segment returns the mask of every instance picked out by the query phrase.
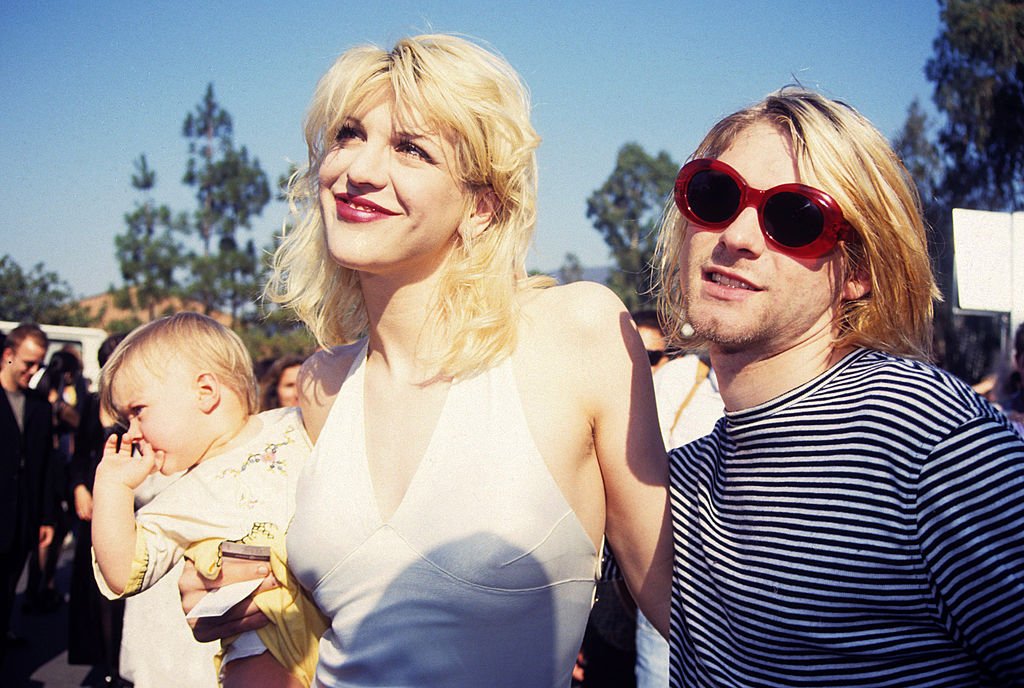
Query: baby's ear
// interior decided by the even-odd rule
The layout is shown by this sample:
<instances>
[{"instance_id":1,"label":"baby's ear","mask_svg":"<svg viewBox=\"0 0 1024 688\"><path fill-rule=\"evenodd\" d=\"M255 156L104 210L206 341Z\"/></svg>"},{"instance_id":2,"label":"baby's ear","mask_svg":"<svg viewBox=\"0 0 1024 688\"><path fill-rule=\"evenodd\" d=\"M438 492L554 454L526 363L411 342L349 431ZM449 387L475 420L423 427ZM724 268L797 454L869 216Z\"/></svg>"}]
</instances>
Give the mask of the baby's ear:
<instances>
[{"instance_id":1,"label":"baby's ear","mask_svg":"<svg viewBox=\"0 0 1024 688\"><path fill-rule=\"evenodd\" d=\"M200 410L205 413L208 413L215 409L219 403L221 392L219 381L214 373L208 372L202 372L196 376L195 389Z\"/></svg>"}]
</instances>

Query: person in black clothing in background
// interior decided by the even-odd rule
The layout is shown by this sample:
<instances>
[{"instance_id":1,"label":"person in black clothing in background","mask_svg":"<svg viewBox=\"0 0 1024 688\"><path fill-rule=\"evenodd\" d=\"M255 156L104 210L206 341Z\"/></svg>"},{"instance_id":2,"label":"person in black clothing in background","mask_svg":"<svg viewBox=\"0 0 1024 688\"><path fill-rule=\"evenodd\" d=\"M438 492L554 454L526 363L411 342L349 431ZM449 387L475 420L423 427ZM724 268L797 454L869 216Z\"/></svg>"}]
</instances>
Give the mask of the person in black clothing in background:
<instances>
[{"instance_id":1,"label":"person in black clothing in background","mask_svg":"<svg viewBox=\"0 0 1024 688\"><path fill-rule=\"evenodd\" d=\"M120 685L119 658L124 608L124 600L108 600L99 591L93 575L91 557L92 488L96 470L107 438L115 429L111 420L101 418L98 395L93 393L86 396L71 464L70 480L75 514L78 520L75 531L75 547L71 583L69 610L68 662L72 664L93 665L107 685ZM123 333L109 336L100 347L98 359L101 368L123 337Z\"/></svg>"},{"instance_id":2,"label":"person in black clothing in background","mask_svg":"<svg viewBox=\"0 0 1024 688\"><path fill-rule=\"evenodd\" d=\"M0 383L4 393L0 395L0 661L5 656L8 645L20 641L10 632L10 620L17 584L32 547L48 545L53 537L53 521L52 506L43 499L45 483L53 447L53 428L51 407L47 400L29 388L30 381L44 361L48 343L45 333L35 325L23 324L13 329L7 336L0 361Z\"/></svg>"},{"instance_id":3,"label":"person in black clothing in background","mask_svg":"<svg viewBox=\"0 0 1024 688\"><path fill-rule=\"evenodd\" d=\"M1022 381L1022 374L1024 374L1024 322L1016 328L1014 339L1013 368L999 391L1000 395L996 402L1009 418L1020 427L1024 427L1024 385Z\"/></svg>"},{"instance_id":4,"label":"person in black clothing in background","mask_svg":"<svg viewBox=\"0 0 1024 688\"><path fill-rule=\"evenodd\" d=\"M88 395L87 383L81 373L82 365L77 352L65 349L53 353L34 389L49 401L52 411L54 430L54 452L49 463L43 499L53 506L54 532L52 540L45 546L41 545L33 551L29 564L29 572L23 611L27 613L50 613L56 610L65 599L57 589L56 579L57 567L64 540L73 525L73 516L70 506L69 465L75 445L75 436L78 430L83 406Z\"/></svg>"}]
</instances>

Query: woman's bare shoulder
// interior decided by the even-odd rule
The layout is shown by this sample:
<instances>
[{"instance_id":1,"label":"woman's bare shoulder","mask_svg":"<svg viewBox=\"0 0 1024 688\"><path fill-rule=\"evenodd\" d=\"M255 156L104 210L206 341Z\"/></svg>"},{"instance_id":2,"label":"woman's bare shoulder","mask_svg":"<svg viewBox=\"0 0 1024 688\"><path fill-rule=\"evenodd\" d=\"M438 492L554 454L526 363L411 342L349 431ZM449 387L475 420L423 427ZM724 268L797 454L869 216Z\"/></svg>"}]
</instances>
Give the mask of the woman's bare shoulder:
<instances>
[{"instance_id":1,"label":"woman's bare shoulder","mask_svg":"<svg viewBox=\"0 0 1024 688\"><path fill-rule=\"evenodd\" d=\"M304 361L300 374L300 383L317 383L321 384L328 383L339 374L346 375L356 356L363 346L363 340L343 345L318 350Z\"/></svg>"},{"instance_id":2,"label":"woman's bare shoulder","mask_svg":"<svg viewBox=\"0 0 1024 688\"><path fill-rule=\"evenodd\" d=\"M523 315L531 322L542 323L558 323L560 329L568 334L572 332L586 332L593 329L604 330L611 324L629 320L628 313L620 298L605 286L594 282L580 281L568 284L540 289L533 289L523 293L520 303Z\"/></svg>"},{"instance_id":3,"label":"woman's bare shoulder","mask_svg":"<svg viewBox=\"0 0 1024 688\"><path fill-rule=\"evenodd\" d=\"M311 439L315 442L344 380L357 356L362 349L363 344L361 340L351 344L322 349L307 358L300 371L298 380L300 403L307 432Z\"/></svg>"},{"instance_id":4,"label":"woman's bare shoulder","mask_svg":"<svg viewBox=\"0 0 1024 688\"><path fill-rule=\"evenodd\" d=\"M590 383L596 379L595 370L608 367L613 361L620 360L629 340L638 336L629 314L619 298L605 286L590 282L577 282L566 285L537 290L523 294L520 304L521 314L517 353L525 377L532 372L540 372L539 379L556 379L574 389L577 395L589 396L596 392Z\"/></svg>"}]
</instances>

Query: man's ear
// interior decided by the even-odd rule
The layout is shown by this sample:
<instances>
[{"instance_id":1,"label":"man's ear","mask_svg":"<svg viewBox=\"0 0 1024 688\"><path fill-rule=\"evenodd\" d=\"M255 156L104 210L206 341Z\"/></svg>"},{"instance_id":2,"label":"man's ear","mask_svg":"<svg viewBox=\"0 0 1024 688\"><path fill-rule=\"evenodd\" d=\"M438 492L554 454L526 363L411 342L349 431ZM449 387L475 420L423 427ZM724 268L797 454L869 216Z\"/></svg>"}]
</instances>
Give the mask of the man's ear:
<instances>
[{"instance_id":1,"label":"man's ear","mask_svg":"<svg viewBox=\"0 0 1024 688\"><path fill-rule=\"evenodd\" d=\"M220 384L215 374L208 372L202 372L196 376L195 383L195 389L197 396L200 410L204 413L210 413L218 406L221 394Z\"/></svg>"},{"instance_id":2,"label":"man's ear","mask_svg":"<svg viewBox=\"0 0 1024 688\"><path fill-rule=\"evenodd\" d=\"M471 240L476 239L491 225L498 206L498 198L492 189L486 188L476 194L475 204L462 226L464 235Z\"/></svg>"},{"instance_id":3,"label":"man's ear","mask_svg":"<svg viewBox=\"0 0 1024 688\"><path fill-rule=\"evenodd\" d=\"M854 270L847 278L844 284L841 297L843 302L851 301L863 298L871 292L871 282L870 277L865 269L862 267Z\"/></svg>"}]
</instances>

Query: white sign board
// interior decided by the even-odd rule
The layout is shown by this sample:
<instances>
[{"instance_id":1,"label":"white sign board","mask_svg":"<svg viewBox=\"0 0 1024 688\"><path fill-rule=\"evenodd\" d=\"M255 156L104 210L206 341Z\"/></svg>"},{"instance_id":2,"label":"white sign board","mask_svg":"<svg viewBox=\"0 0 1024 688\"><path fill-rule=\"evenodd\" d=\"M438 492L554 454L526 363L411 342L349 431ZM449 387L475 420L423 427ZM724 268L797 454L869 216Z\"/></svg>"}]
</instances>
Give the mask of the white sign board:
<instances>
[{"instance_id":1,"label":"white sign board","mask_svg":"<svg viewBox=\"0 0 1024 688\"><path fill-rule=\"evenodd\" d=\"M962 310L1010 313L1011 333L1024 321L1024 212L1009 213L953 209L954 270L957 286L957 300Z\"/></svg>"},{"instance_id":2,"label":"white sign board","mask_svg":"<svg viewBox=\"0 0 1024 688\"><path fill-rule=\"evenodd\" d=\"M1012 276L1012 216L1008 213L953 209L954 266L958 290L958 304L961 309L975 311L1011 312L1012 308L1011 280Z\"/></svg>"}]
</instances>

